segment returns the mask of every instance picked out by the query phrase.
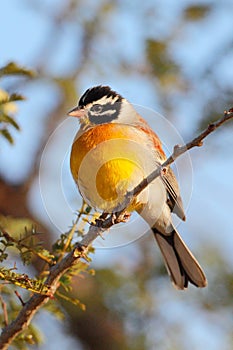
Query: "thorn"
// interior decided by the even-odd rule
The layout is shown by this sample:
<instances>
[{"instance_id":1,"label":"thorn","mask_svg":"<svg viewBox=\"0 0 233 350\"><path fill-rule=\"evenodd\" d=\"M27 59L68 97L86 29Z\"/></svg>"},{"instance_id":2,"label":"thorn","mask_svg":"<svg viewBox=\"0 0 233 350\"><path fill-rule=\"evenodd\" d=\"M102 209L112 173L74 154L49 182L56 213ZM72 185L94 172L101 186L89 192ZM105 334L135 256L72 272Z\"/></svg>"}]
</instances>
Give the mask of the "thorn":
<instances>
[{"instance_id":1,"label":"thorn","mask_svg":"<svg viewBox=\"0 0 233 350\"><path fill-rule=\"evenodd\" d=\"M101 230L99 233L99 238L100 236L102 240L105 240L105 236L104 238L103 233Z\"/></svg>"},{"instance_id":2,"label":"thorn","mask_svg":"<svg viewBox=\"0 0 233 350\"><path fill-rule=\"evenodd\" d=\"M18 298L20 301L23 307L25 304L25 303L20 295L16 289L15 293Z\"/></svg>"},{"instance_id":3,"label":"thorn","mask_svg":"<svg viewBox=\"0 0 233 350\"><path fill-rule=\"evenodd\" d=\"M114 226L115 223L117 223L117 215L114 213L112 213L111 218L111 222Z\"/></svg>"}]
</instances>

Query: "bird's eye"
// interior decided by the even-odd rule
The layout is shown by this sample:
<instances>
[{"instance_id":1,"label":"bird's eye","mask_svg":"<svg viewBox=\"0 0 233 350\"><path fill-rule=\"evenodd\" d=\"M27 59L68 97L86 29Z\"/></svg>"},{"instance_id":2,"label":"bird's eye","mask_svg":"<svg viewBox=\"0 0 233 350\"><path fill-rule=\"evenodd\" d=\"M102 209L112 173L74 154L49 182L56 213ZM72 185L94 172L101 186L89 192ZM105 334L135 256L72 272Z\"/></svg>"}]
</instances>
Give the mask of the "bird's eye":
<instances>
[{"instance_id":1,"label":"bird's eye","mask_svg":"<svg viewBox=\"0 0 233 350\"><path fill-rule=\"evenodd\" d=\"M103 108L102 105L98 104L96 104L92 106L90 110L93 112L98 113L100 113L101 112Z\"/></svg>"}]
</instances>

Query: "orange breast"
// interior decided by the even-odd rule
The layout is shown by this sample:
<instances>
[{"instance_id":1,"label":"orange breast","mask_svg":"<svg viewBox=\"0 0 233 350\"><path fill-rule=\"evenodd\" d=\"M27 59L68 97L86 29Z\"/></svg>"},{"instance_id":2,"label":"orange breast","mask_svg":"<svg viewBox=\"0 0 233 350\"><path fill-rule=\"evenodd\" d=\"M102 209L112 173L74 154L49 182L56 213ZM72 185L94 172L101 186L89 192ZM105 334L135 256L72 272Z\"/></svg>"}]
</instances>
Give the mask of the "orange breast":
<instances>
[{"instance_id":1,"label":"orange breast","mask_svg":"<svg viewBox=\"0 0 233 350\"><path fill-rule=\"evenodd\" d=\"M153 139L151 142L148 136L144 131L129 125L125 125L111 123L99 125L88 130L74 140L71 153L70 165L72 174L84 199L91 205L102 210L110 210L123 201L123 198L126 192L134 187L146 176L153 170L155 162L153 148Z\"/></svg>"}]
</instances>

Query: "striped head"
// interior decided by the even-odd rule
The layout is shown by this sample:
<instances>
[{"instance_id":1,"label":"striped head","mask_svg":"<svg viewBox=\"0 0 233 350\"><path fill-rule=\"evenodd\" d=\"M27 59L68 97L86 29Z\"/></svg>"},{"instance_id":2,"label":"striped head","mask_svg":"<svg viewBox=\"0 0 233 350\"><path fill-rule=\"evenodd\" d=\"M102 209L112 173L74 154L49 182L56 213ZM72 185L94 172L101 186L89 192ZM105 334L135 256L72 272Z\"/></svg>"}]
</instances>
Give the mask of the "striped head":
<instances>
[{"instance_id":1,"label":"striped head","mask_svg":"<svg viewBox=\"0 0 233 350\"><path fill-rule=\"evenodd\" d=\"M126 124L130 123L133 116L137 114L132 105L125 99L121 95L114 91L108 86L103 86L99 85L88 89L81 97L79 101L77 106L71 110L68 114L70 116L78 117L82 128L91 127L99 124L114 123L121 123Z\"/></svg>"}]
</instances>

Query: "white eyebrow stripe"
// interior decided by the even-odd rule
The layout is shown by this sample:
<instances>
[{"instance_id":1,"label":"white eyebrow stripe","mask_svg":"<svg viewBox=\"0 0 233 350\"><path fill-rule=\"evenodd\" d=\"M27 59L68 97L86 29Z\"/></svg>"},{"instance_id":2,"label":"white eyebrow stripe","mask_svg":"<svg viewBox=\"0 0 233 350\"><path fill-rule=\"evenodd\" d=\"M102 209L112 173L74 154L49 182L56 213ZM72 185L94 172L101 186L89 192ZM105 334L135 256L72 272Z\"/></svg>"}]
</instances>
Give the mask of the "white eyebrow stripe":
<instances>
[{"instance_id":1,"label":"white eyebrow stripe","mask_svg":"<svg viewBox=\"0 0 233 350\"><path fill-rule=\"evenodd\" d=\"M94 116L98 116L111 115L115 113L116 111L116 109L109 109L105 111L100 113L96 112L98 113L92 112L91 114Z\"/></svg>"}]
</instances>

